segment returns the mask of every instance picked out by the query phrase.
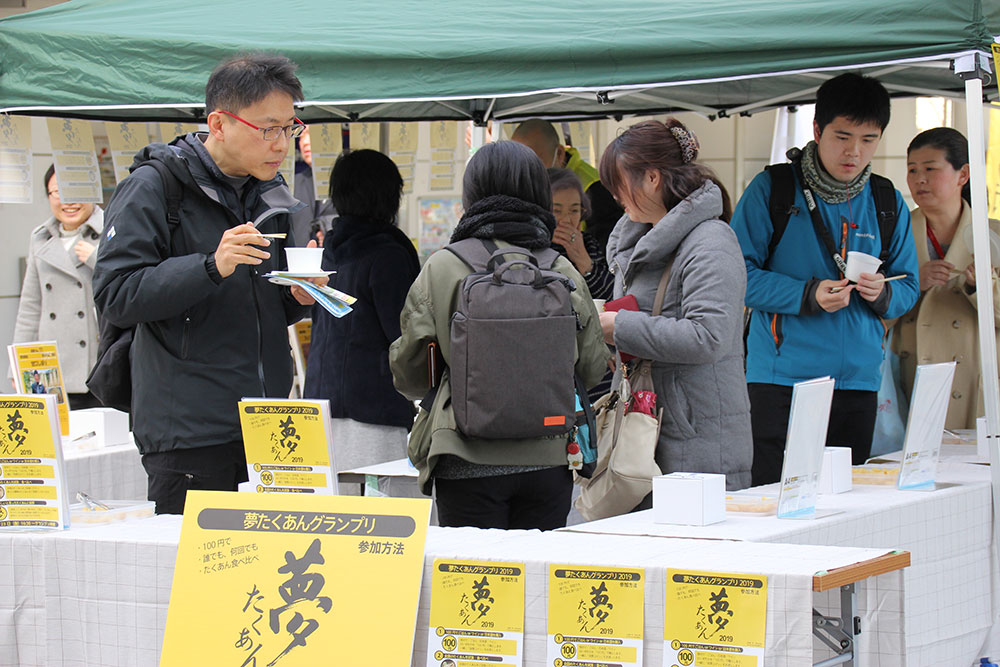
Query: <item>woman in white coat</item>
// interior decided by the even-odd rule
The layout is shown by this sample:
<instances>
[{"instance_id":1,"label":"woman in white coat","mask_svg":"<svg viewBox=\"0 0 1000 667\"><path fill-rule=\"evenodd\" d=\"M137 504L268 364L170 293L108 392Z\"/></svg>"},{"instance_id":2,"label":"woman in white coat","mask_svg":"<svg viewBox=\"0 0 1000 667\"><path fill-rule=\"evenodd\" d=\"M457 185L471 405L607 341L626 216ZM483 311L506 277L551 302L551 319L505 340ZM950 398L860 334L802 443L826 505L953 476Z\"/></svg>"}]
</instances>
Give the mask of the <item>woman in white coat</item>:
<instances>
[{"instance_id":1,"label":"woman in white coat","mask_svg":"<svg viewBox=\"0 0 1000 667\"><path fill-rule=\"evenodd\" d=\"M970 205L968 145L965 137L955 129L940 127L920 133L910 143L907 154L907 183L917 207L912 213L913 236L920 266L919 273L921 296L914 308L899 320L893 340L893 347L900 358L901 381L904 394L910 397L917 365L949 361L957 362L946 421L946 428L976 428L976 417L984 415L978 341L977 286L971 244L971 209ZM991 276L994 304L994 329L1000 321L1000 268L993 266ZM1000 233L1000 221L989 220L990 232Z\"/></svg>"},{"instance_id":2,"label":"woman in white coat","mask_svg":"<svg viewBox=\"0 0 1000 667\"><path fill-rule=\"evenodd\" d=\"M64 383L71 409L99 406L99 402L88 392L85 381L96 360L98 328L91 284L97 249L103 230L103 211L94 204L62 202L53 166L49 166L44 178L52 217L33 230L30 237L26 271L22 288L13 339L15 343L54 340L57 344Z\"/></svg>"}]
</instances>

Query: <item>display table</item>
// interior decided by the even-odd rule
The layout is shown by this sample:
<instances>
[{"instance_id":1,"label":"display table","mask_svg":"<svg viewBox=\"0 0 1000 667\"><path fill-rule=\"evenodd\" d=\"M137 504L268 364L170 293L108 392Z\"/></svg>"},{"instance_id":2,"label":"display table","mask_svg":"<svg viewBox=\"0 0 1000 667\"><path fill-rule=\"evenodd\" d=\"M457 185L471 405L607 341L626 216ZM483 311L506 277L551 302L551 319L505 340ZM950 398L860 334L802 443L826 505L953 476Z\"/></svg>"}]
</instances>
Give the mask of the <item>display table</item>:
<instances>
[{"instance_id":1,"label":"display table","mask_svg":"<svg viewBox=\"0 0 1000 667\"><path fill-rule=\"evenodd\" d=\"M898 491L894 486L856 486L850 493L819 496L818 510L832 514L811 520L779 520L774 515L728 514L726 522L702 527L653 524L651 510L565 528L587 534L624 535L860 547L893 546L911 553L912 565L903 572L905 595L898 646L884 644L886 615L882 614L876 632L870 632L872 619L865 616L859 644L867 665L905 664L909 667L924 665L967 666L996 649L995 625L1000 601L1000 579L993 536L990 473L989 467L944 459L938 467L938 489L932 492ZM878 601L861 599L862 612L869 614ZM898 648L906 659L905 663L896 662L891 656Z\"/></svg>"},{"instance_id":2,"label":"display table","mask_svg":"<svg viewBox=\"0 0 1000 667\"><path fill-rule=\"evenodd\" d=\"M430 569L436 557L516 560L526 562L525 665L543 666L545 654L547 567L549 563L606 564L643 567L647 570L644 655L647 665L657 666L662 652L664 576L667 567L768 574L766 654L768 667L787 667L812 663L811 613L825 577L840 577L826 583L835 587L850 580L877 573L860 586L867 597L877 598L885 609L900 610L903 578L897 568L905 566L905 554L898 554L873 571L865 566L886 555L887 550L798 546L537 532L431 528L427 538L424 581L419 606L413 665L424 665L430 597ZM181 517L165 516L102 526L82 527L59 533L0 533L0 665L157 665L166 620Z\"/></svg>"}]
</instances>

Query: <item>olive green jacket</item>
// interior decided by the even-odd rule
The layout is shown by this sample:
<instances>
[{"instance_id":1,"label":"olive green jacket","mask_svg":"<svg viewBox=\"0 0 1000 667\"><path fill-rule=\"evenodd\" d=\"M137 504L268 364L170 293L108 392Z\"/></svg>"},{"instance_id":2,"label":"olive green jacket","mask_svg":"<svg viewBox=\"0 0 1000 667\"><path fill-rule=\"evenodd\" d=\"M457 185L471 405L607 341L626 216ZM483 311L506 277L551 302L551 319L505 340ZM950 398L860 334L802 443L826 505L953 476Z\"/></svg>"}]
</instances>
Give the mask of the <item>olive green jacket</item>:
<instances>
[{"instance_id":1,"label":"olive green jacket","mask_svg":"<svg viewBox=\"0 0 1000 667\"><path fill-rule=\"evenodd\" d=\"M457 307L461 283L469 273L469 267L450 251L439 251L428 259L410 290L400 316L402 335L390 346L389 359L396 389L410 400L422 399L428 392L428 344L436 340L446 364L450 359L450 321ZM436 396L430 410L420 409L409 439L408 456L419 472L419 482L423 493L430 495L433 471L437 457L450 453L472 463L484 465L558 465L566 463L566 435L519 440L480 440L468 438L457 429L451 402L450 370L446 367ZM599 383L606 371L611 355L603 340L599 319L584 279L566 258L559 256L552 268L568 277L578 286L570 297L582 327L576 334L576 371L588 389ZM503 247L511 244L495 239L498 246ZM526 346L542 341L525 341ZM525 377L523 382L532 382L532 377Z\"/></svg>"}]
</instances>

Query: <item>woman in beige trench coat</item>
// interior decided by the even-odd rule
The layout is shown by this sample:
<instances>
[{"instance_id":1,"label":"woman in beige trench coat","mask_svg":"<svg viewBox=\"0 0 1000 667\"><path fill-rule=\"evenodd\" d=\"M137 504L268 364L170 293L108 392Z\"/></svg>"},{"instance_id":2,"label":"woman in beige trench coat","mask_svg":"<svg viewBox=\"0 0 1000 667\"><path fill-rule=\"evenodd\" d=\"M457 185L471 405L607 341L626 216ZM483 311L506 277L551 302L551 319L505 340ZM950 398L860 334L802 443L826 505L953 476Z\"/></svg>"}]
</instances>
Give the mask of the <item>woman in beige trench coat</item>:
<instances>
[{"instance_id":1,"label":"woman in beige trench coat","mask_svg":"<svg viewBox=\"0 0 1000 667\"><path fill-rule=\"evenodd\" d=\"M902 388L907 396L911 395L917 365L949 361L957 362L946 422L946 428L975 428L975 419L984 414L978 340L977 290L972 251L966 230L970 225L968 144L964 136L952 128L936 128L918 134L909 144L907 156L909 190L919 208L912 212L913 236L919 261L921 298L913 309L898 321L893 339L893 348L900 358ZM1000 320L1000 268L993 266L994 332ZM989 220L990 230L1000 235L1000 221Z\"/></svg>"}]
</instances>

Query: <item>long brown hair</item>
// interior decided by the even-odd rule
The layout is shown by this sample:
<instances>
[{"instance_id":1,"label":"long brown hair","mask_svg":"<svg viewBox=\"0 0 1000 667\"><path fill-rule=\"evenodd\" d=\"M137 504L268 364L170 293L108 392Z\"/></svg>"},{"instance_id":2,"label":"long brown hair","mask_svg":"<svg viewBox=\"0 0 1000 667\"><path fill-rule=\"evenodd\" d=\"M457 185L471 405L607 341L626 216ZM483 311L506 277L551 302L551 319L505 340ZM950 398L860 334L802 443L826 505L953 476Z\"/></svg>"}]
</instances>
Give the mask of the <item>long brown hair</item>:
<instances>
[{"instance_id":1,"label":"long brown hair","mask_svg":"<svg viewBox=\"0 0 1000 667\"><path fill-rule=\"evenodd\" d=\"M634 199L643 178L648 170L657 170L661 176L661 195L665 209L670 210L710 179L721 189L723 204L722 220L729 222L732 214L732 207L728 193L713 171L706 166L693 162L697 157L697 148L686 162L681 145L670 128L678 128L691 135L683 124L675 118L671 117L665 121L649 120L631 126L609 145L602 156L599 169L602 184L616 197L626 192Z\"/></svg>"}]
</instances>

